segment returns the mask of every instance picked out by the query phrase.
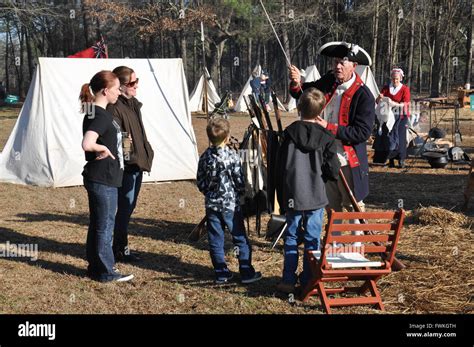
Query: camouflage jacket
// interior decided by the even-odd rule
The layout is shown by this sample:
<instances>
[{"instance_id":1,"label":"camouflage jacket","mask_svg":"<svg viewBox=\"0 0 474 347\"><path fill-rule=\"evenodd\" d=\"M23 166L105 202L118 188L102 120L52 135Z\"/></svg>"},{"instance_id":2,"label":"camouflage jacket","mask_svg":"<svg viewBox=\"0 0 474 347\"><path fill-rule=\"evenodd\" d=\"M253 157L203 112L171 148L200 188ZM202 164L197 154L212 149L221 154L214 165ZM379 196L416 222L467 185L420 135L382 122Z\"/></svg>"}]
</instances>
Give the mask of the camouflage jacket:
<instances>
[{"instance_id":1,"label":"camouflage jacket","mask_svg":"<svg viewBox=\"0 0 474 347\"><path fill-rule=\"evenodd\" d=\"M197 184L198 188L205 196L205 207L220 212L233 211L239 208L239 195L244 193L245 189L245 183L239 155L233 150L227 147L219 147L211 146L201 155L198 166L197 179Z\"/></svg>"}]
</instances>

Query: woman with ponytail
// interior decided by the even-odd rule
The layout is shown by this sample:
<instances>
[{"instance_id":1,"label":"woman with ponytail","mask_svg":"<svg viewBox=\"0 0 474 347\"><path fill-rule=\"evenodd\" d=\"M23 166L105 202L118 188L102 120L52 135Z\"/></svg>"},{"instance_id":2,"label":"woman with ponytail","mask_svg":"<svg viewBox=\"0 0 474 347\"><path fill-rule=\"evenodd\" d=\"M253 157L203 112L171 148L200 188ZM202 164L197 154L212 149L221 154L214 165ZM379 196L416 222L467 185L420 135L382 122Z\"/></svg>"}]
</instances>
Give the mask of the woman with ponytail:
<instances>
[{"instance_id":1,"label":"woman with ponytail","mask_svg":"<svg viewBox=\"0 0 474 347\"><path fill-rule=\"evenodd\" d=\"M86 249L88 265L88 276L101 282L117 281L121 282L131 280L134 275L122 275L114 267L115 261L112 249L113 231L117 206L118 187L121 186L124 166L123 161L121 131L120 126L113 120L113 116L106 109L107 105L115 103L120 93L120 84L116 75L110 71L101 71L94 75L89 83L82 86L79 98L82 103L82 110L84 111L82 148L85 152L86 164L83 171L84 185L87 191L89 200L90 220L88 232Z\"/></svg>"}]
</instances>

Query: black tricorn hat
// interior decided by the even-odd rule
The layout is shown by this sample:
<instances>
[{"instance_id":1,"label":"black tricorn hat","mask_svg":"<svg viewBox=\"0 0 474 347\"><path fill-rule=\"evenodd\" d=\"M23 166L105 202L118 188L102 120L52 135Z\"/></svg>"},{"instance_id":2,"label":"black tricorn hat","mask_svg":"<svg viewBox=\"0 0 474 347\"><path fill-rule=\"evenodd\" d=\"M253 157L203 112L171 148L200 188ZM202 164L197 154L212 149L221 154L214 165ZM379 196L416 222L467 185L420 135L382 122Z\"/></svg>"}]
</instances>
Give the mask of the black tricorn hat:
<instances>
[{"instance_id":1,"label":"black tricorn hat","mask_svg":"<svg viewBox=\"0 0 474 347\"><path fill-rule=\"evenodd\" d=\"M318 53L330 57L347 58L348 60L362 65L366 65L371 66L372 62L370 55L362 48L355 44L338 41L330 42L325 44L319 49Z\"/></svg>"}]
</instances>

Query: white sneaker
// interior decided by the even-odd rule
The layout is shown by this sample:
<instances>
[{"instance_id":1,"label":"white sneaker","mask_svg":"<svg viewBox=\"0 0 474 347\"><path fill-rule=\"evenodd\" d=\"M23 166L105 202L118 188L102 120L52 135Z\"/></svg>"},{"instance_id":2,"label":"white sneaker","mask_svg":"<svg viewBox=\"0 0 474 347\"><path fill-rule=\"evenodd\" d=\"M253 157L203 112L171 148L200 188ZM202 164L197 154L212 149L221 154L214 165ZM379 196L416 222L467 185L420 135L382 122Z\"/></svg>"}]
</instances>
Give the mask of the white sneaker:
<instances>
[{"instance_id":1,"label":"white sneaker","mask_svg":"<svg viewBox=\"0 0 474 347\"><path fill-rule=\"evenodd\" d=\"M123 275L120 274L119 276L121 276L117 278L113 281L120 282L126 282L131 280L135 277L134 276L133 274Z\"/></svg>"}]
</instances>

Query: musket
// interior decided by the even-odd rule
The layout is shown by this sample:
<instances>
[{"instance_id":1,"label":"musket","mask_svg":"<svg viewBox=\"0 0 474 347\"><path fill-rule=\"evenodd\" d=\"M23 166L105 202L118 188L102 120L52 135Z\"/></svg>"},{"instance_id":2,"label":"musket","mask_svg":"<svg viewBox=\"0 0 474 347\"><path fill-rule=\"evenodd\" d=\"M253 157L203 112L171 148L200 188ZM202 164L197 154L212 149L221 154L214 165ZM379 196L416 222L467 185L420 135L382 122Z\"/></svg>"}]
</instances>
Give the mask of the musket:
<instances>
[{"instance_id":1,"label":"musket","mask_svg":"<svg viewBox=\"0 0 474 347\"><path fill-rule=\"evenodd\" d=\"M188 236L188 239L191 241L198 241L205 232L206 230L206 224L207 218L205 215L200 222L196 225Z\"/></svg>"},{"instance_id":2,"label":"musket","mask_svg":"<svg viewBox=\"0 0 474 347\"><path fill-rule=\"evenodd\" d=\"M262 126L258 121L258 119L255 114L252 108L250 107L246 97L244 95L243 98L250 116L251 119L255 125L259 128ZM260 124L255 124L254 122L254 118L255 120Z\"/></svg>"},{"instance_id":3,"label":"musket","mask_svg":"<svg viewBox=\"0 0 474 347\"><path fill-rule=\"evenodd\" d=\"M272 89L272 95L271 93L272 99L272 101L274 108L275 115L277 123L278 131L280 134L284 131L283 130L281 119L280 111L278 107L278 100L275 92Z\"/></svg>"},{"instance_id":4,"label":"musket","mask_svg":"<svg viewBox=\"0 0 474 347\"><path fill-rule=\"evenodd\" d=\"M259 96L259 100L261 107L262 111L263 111L268 128L268 130L273 131L273 127L271 121L268 111L266 107L266 103L262 94L260 92Z\"/></svg>"},{"instance_id":5,"label":"musket","mask_svg":"<svg viewBox=\"0 0 474 347\"><path fill-rule=\"evenodd\" d=\"M267 125L265 120L262 115L262 112L255 99L253 95L251 93L249 96L250 104L259 123L262 130L263 128L263 130L267 129Z\"/></svg>"},{"instance_id":6,"label":"musket","mask_svg":"<svg viewBox=\"0 0 474 347\"><path fill-rule=\"evenodd\" d=\"M253 95L250 94L249 97L251 104L252 108L261 127L259 130L261 130L262 136L258 136L261 138L262 150L262 154L266 161L267 147L267 138L266 134L267 126L265 119L262 116L262 112L258 105L257 104L255 99Z\"/></svg>"}]
</instances>

